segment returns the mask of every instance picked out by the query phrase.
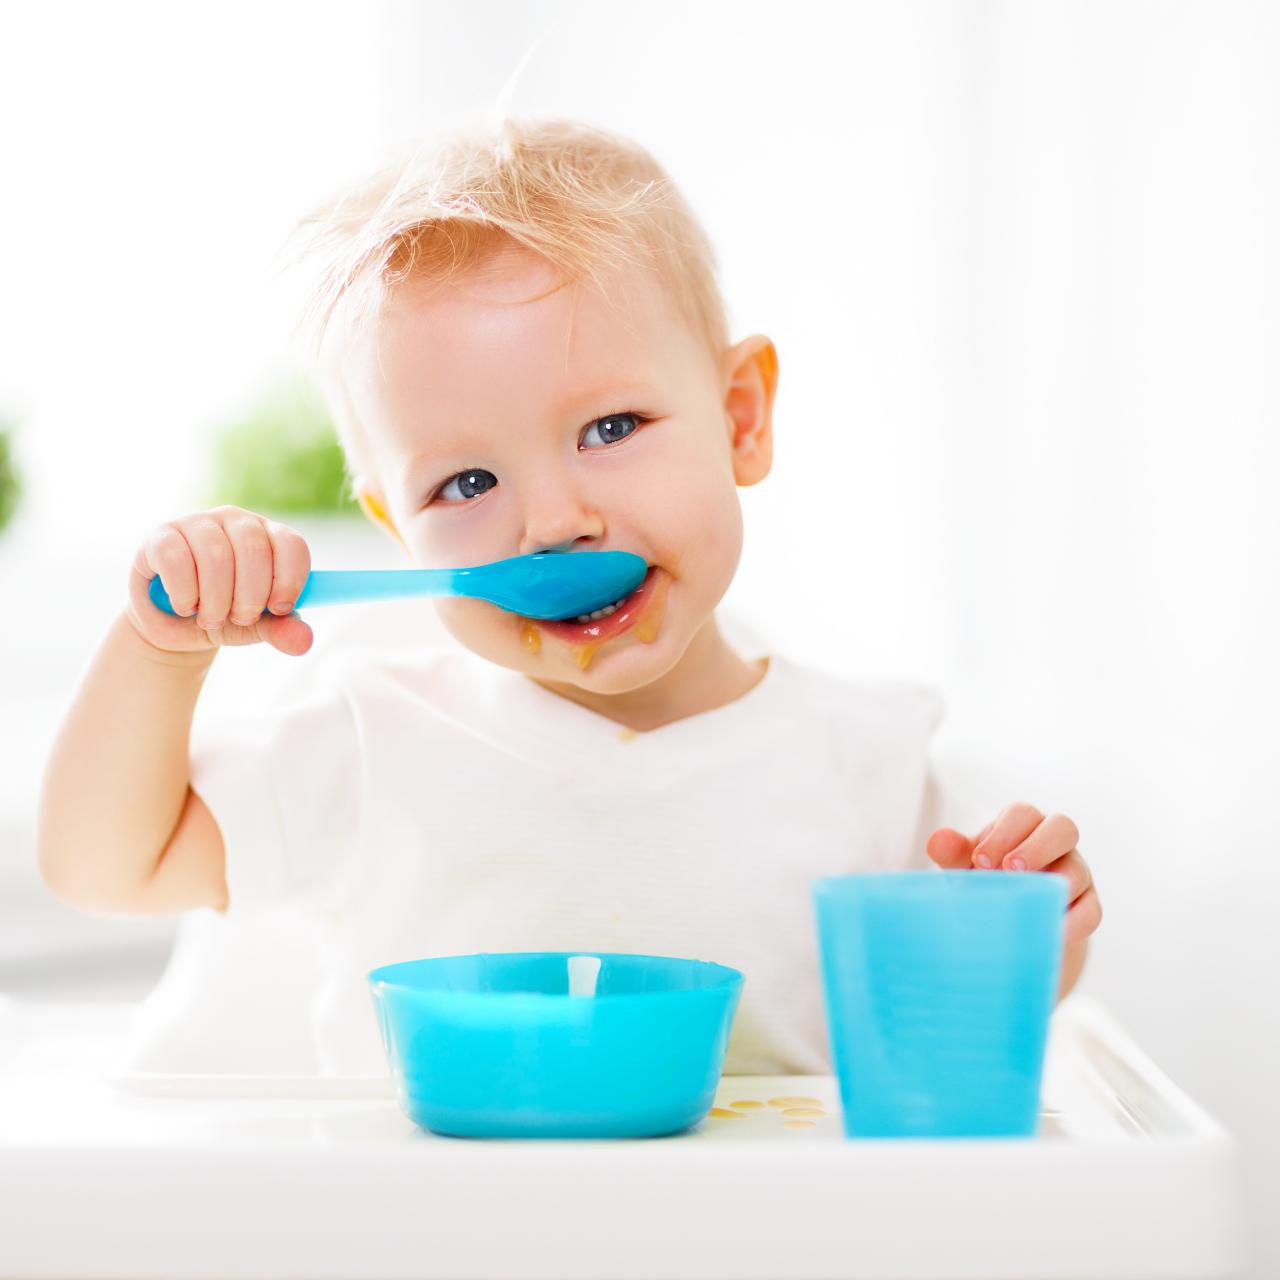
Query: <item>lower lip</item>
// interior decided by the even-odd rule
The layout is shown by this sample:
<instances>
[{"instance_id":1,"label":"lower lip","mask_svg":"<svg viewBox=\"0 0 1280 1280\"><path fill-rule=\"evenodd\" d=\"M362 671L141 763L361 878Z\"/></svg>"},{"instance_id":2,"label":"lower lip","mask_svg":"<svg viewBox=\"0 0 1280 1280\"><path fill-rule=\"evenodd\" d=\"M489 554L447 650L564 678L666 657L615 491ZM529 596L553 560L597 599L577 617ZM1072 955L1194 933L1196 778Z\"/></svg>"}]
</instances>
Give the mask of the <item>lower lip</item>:
<instances>
[{"instance_id":1,"label":"lower lip","mask_svg":"<svg viewBox=\"0 0 1280 1280\"><path fill-rule=\"evenodd\" d=\"M640 585L631 592L614 612L602 618L583 623L539 619L533 620L539 628L569 643L603 643L629 629L640 617L653 594L656 577L660 571L657 566L650 566Z\"/></svg>"}]
</instances>

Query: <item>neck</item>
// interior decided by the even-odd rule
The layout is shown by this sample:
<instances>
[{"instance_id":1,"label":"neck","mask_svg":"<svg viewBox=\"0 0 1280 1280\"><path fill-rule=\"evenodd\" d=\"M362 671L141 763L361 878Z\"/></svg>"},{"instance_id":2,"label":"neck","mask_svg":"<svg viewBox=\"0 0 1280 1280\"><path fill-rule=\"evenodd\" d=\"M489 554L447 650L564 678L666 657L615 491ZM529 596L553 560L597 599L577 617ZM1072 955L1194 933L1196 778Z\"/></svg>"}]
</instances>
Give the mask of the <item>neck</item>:
<instances>
[{"instance_id":1,"label":"neck","mask_svg":"<svg viewBox=\"0 0 1280 1280\"><path fill-rule=\"evenodd\" d=\"M645 686L620 694L602 694L568 683L528 677L543 688L573 701L613 721L642 733L681 719L717 708L741 697L763 679L767 669L768 658L755 662L746 661L727 643L713 614L696 634L677 663L661 677Z\"/></svg>"}]
</instances>

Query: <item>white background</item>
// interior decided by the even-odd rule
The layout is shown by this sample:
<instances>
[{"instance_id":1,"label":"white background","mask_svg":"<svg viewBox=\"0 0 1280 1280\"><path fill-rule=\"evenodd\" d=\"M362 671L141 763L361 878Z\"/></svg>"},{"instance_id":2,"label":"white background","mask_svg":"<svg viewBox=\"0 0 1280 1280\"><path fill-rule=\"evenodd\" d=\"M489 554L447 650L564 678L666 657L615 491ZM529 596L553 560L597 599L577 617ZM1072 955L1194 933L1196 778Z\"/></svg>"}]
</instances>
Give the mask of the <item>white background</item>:
<instances>
[{"instance_id":1,"label":"white background","mask_svg":"<svg viewBox=\"0 0 1280 1280\"><path fill-rule=\"evenodd\" d=\"M512 114L579 116L646 144L683 188L718 248L735 337L767 332L781 354L774 474L746 491L747 549L725 607L801 662L937 681L950 697L942 747L960 777L999 803L1019 798L1075 817L1107 911L1083 982L1174 1078L1242 1139L1253 1198L1259 1277L1280 1273L1280 1237L1263 1222L1265 1180L1278 1178L1277 1071L1277 640L1280 221L1280 10L1267 4L503 4L10 5L0 26L0 407L19 413L28 503L0 543L4 660L0 668L0 989L51 965L43 999L77 982L76 926L123 952L142 935L163 943L171 922L86 921L39 901L30 872L34 788L61 705L115 608L140 533L196 504L209 427L245 406L285 360L295 297L271 273L294 217L425 128L482 117L540 34L513 88ZM274 682L288 658L258 651L221 656L210 696L231 699ZM383 540L345 538L318 565L396 563ZM975 1206L1017 1199L1018 1188L970 1187ZM312 617L323 645L340 623Z\"/></svg>"}]
</instances>

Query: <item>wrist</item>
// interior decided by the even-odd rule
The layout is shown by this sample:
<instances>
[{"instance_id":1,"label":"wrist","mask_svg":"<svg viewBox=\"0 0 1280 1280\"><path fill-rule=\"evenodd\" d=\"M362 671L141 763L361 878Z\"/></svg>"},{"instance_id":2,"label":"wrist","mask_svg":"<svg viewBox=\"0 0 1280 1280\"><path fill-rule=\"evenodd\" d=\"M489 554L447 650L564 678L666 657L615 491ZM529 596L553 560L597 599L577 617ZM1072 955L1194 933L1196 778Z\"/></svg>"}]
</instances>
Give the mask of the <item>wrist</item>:
<instances>
[{"instance_id":1,"label":"wrist","mask_svg":"<svg viewBox=\"0 0 1280 1280\"><path fill-rule=\"evenodd\" d=\"M1057 999L1061 1000L1072 991L1077 984L1084 966L1087 954L1089 937L1085 936L1067 945L1064 949L1061 965L1060 978Z\"/></svg>"},{"instance_id":2,"label":"wrist","mask_svg":"<svg viewBox=\"0 0 1280 1280\"><path fill-rule=\"evenodd\" d=\"M212 644L207 648L181 651L164 649L156 645L146 637L134 616L131 606L126 606L117 621L117 629L127 636L126 643L144 660L156 665L181 670L204 672L211 666L219 650L218 646Z\"/></svg>"}]
</instances>

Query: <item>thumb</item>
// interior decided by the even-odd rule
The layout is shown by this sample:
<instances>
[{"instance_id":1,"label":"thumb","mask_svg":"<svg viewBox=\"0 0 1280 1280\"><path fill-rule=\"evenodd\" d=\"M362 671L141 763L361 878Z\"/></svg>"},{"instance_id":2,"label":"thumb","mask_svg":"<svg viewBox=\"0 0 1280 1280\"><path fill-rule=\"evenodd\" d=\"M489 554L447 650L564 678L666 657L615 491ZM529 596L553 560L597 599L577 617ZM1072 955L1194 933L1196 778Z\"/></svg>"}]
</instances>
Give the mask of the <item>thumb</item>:
<instances>
[{"instance_id":1,"label":"thumb","mask_svg":"<svg viewBox=\"0 0 1280 1280\"><path fill-rule=\"evenodd\" d=\"M311 648L314 637L311 627L295 611L283 616L266 613L254 624L260 639L283 653L293 656L301 656Z\"/></svg>"},{"instance_id":2,"label":"thumb","mask_svg":"<svg viewBox=\"0 0 1280 1280\"><path fill-rule=\"evenodd\" d=\"M944 869L969 869L972 865L972 853L976 841L951 828L942 827L934 831L926 843L926 852L933 861Z\"/></svg>"}]
</instances>

